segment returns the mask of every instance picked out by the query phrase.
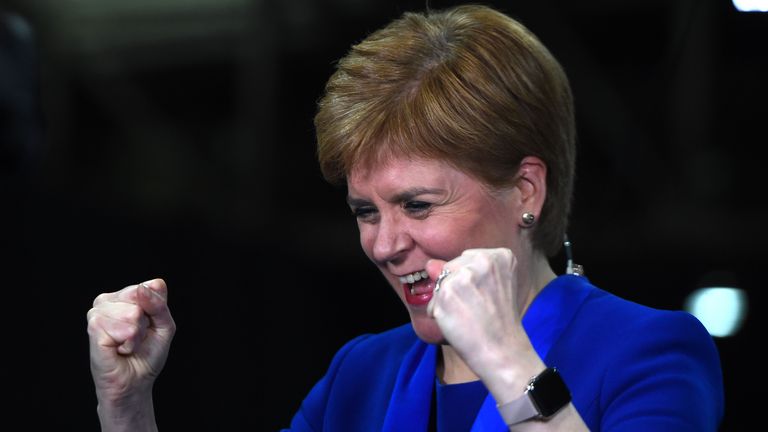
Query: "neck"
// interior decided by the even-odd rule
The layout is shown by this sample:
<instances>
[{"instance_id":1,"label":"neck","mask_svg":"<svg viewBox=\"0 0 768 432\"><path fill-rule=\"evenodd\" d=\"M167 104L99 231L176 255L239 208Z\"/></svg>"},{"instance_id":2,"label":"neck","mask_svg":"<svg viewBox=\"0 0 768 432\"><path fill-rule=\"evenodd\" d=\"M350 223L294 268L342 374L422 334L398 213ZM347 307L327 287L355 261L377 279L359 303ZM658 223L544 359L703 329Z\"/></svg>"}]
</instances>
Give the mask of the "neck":
<instances>
[{"instance_id":1,"label":"neck","mask_svg":"<svg viewBox=\"0 0 768 432\"><path fill-rule=\"evenodd\" d=\"M538 256L531 265L534 269L530 283L532 288L529 292L529 297L523 310L523 315L538 294L544 287L557 277L556 273L552 269L547 258L543 256Z\"/></svg>"},{"instance_id":2,"label":"neck","mask_svg":"<svg viewBox=\"0 0 768 432\"><path fill-rule=\"evenodd\" d=\"M557 276L552 269L548 259L542 253L530 253L528 261L519 260L519 269L528 269L528 271L517 271L515 299L520 306L520 317L522 318L530 305L541 290Z\"/></svg>"},{"instance_id":3,"label":"neck","mask_svg":"<svg viewBox=\"0 0 768 432\"><path fill-rule=\"evenodd\" d=\"M471 370L452 347L446 344L441 346L440 354L436 370L437 377L444 384L455 384L479 380L478 376Z\"/></svg>"}]
</instances>

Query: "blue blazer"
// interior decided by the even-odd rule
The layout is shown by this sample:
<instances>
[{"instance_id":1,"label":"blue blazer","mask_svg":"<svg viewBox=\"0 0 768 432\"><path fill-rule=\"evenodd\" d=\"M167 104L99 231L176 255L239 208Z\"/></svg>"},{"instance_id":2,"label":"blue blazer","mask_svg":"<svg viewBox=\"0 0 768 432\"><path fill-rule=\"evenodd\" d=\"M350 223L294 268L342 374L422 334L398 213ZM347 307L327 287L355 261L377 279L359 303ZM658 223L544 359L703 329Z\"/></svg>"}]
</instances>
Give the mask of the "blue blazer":
<instances>
[{"instance_id":1,"label":"blue blazer","mask_svg":"<svg viewBox=\"0 0 768 432\"><path fill-rule=\"evenodd\" d=\"M559 277L546 286L532 303L523 319L523 324L534 347L547 366L557 366L573 395L573 404L591 431L716 431L722 420L724 408L723 384L719 356L712 338L698 320L687 312L657 310L625 300L593 286L584 276L567 275ZM359 336L343 346L335 356L326 374L311 390L292 419L289 431L359 431L426 432L434 383L437 347L421 341L408 324L380 334ZM508 431L496 409L496 402L489 393L477 415L472 431Z\"/></svg>"}]
</instances>

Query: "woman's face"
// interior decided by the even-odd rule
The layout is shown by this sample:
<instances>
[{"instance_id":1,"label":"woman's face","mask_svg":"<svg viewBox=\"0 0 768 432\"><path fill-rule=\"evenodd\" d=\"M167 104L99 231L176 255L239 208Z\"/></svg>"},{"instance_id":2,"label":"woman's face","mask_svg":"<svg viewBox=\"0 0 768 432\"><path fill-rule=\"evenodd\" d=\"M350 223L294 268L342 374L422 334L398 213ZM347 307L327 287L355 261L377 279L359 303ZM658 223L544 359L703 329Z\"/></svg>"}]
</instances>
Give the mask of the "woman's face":
<instances>
[{"instance_id":1,"label":"woman's face","mask_svg":"<svg viewBox=\"0 0 768 432\"><path fill-rule=\"evenodd\" d=\"M426 275L425 266L429 259L451 260L470 248L508 247L516 254L520 229L518 224L522 211L518 198L519 191L515 188L492 192L480 181L442 161L430 159L391 158L388 162L369 169L353 168L348 178L348 202L357 219L361 244L366 254L377 266L406 306L414 328L419 337L427 343L443 343L443 337L435 321L427 316L426 309L434 288L434 282Z\"/></svg>"}]
</instances>

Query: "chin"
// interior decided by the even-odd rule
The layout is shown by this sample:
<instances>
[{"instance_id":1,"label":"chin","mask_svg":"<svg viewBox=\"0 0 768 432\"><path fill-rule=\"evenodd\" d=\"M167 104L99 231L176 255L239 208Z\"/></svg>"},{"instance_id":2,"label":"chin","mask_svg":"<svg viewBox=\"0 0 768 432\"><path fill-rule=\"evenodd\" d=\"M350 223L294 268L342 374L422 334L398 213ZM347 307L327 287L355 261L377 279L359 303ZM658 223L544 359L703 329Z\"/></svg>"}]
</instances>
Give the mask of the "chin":
<instances>
[{"instance_id":1,"label":"chin","mask_svg":"<svg viewBox=\"0 0 768 432\"><path fill-rule=\"evenodd\" d=\"M426 316L426 314L417 314L411 311L411 322L415 332L422 341L429 344L445 344L446 342L440 329L435 320Z\"/></svg>"}]
</instances>

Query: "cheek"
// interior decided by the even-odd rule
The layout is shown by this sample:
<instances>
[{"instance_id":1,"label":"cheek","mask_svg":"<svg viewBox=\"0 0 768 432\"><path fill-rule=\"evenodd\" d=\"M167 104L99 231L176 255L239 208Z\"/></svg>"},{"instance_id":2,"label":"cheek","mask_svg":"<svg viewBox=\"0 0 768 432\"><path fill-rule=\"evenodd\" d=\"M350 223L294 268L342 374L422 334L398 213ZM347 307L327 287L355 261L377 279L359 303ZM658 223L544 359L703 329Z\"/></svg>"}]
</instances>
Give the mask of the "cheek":
<instances>
[{"instance_id":1,"label":"cheek","mask_svg":"<svg viewBox=\"0 0 768 432\"><path fill-rule=\"evenodd\" d=\"M466 233L456 229L456 227L447 227L436 224L432 226L425 226L418 234L414 236L416 241L424 252L430 257L448 260L458 256L465 249L464 244L467 240Z\"/></svg>"},{"instance_id":2,"label":"cheek","mask_svg":"<svg viewBox=\"0 0 768 432\"><path fill-rule=\"evenodd\" d=\"M360 240L360 244L364 252L368 258L372 260L373 255L372 254L375 237L375 233L372 227L358 223L359 236Z\"/></svg>"},{"instance_id":3,"label":"cheek","mask_svg":"<svg viewBox=\"0 0 768 432\"><path fill-rule=\"evenodd\" d=\"M490 231L486 228L493 223L479 218L463 218L452 220L448 223L437 223L425 228L421 233L421 241L419 242L429 255L438 258L449 260L458 256L467 249L481 247L495 247L497 243L502 242L505 237L501 232Z\"/></svg>"}]
</instances>

